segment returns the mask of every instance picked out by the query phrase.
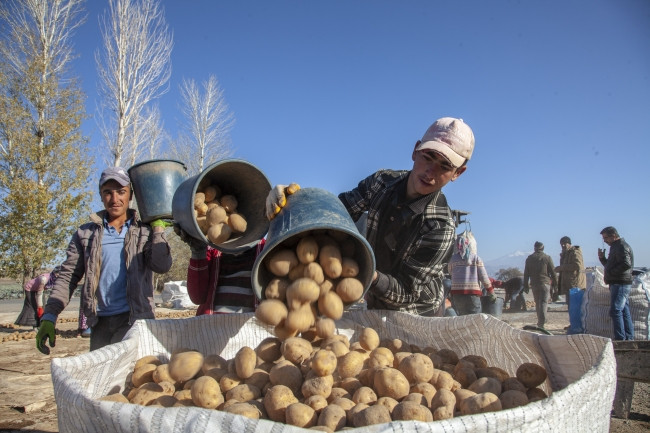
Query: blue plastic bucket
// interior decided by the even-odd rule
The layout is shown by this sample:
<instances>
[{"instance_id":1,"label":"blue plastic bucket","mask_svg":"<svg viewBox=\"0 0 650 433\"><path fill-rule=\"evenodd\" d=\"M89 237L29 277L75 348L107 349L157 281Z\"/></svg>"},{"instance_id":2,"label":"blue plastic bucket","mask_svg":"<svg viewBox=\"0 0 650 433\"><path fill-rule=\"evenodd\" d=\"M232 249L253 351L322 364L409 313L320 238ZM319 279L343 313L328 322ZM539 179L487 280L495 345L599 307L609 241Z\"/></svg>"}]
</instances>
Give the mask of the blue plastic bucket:
<instances>
[{"instance_id":1,"label":"blue plastic bucket","mask_svg":"<svg viewBox=\"0 0 650 433\"><path fill-rule=\"evenodd\" d=\"M504 303L504 298L496 297L495 303L491 301L490 296L481 296L482 313L491 315L497 317L501 317Z\"/></svg>"},{"instance_id":2,"label":"blue plastic bucket","mask_svg":"<svg viewBox=\"0 0 650 433\"><path fill-rule=\"evenodd\" d=\"M179 161L158 159L145 161L134 165L127 170L132 183L134 194L141 219L146 223L159 219L172 219L172 202L176 189L187 178L187 170L185 165Z\"/></svg>"},{"instance_id":3,"label":"blue plastic bucket","mask_svg":"<svg viewBox=\"0 0 650 433\"><path fill-rule=\"evenodd\" d=\"M584 327L582 321L582 316L581 312L582 306L585 290L578 288L574 288L569 289L569 294L567 295L570 299L569 304L569 313L570 325L567 334L579 334L584 332Z\"/></svg>"},{"instance_id":4,"label":"blue plastic bucket","mask_svg":"<svg viewBox=\"0 0 650 433\"><path fill-rule=\"evenodd\" d=\"M375 259L371 246L359 232L353 220L337 196L325 190L317 188L303 188L287 198L287 204L271 222L268 231L265 247L256 260L251 276L253 289L259 299L264 299L264 289L275 276L269 271L263 263L265 259L272 251L281 246L286 247L295 247L300 238L308 234L327 233L333 231L345 233L355 241L355 259L359 266L359 273L357 277L364 285L364 295L373 280L375 268Z\"/></svg>"},{"instance_id":5,"label":"blue plastic bucket","mask_svg":"<svg viewBox=\"0 0 650 433\"><path fill-rule=\"evenodd\" d=\"M269 227L269 222L265 215L265 201L271 189L270 182L262 171L247 161L236 159L225 159L210 165L199 174L186 179L177 189L172 201L173 218L181 227L189 235L223 252L230 253L235 253L249 248L251 244L258 241L264 237ZM238 203L237 212L244 216L247 222L247 229L243 234L232 237L225 242L217 245L210 242L200 229L196 221L194 213L194 197L196 193L213 184L218 185L223 194L233 194L237 199Z\"/></svg>"}]
</instances>

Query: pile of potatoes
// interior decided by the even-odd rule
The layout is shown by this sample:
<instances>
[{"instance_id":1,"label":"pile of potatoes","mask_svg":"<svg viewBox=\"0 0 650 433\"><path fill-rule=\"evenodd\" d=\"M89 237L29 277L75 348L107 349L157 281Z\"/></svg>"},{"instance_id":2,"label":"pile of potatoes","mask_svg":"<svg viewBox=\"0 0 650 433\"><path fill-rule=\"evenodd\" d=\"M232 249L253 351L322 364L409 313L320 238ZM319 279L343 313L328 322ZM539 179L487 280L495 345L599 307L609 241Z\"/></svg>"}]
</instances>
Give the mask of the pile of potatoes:
<instances>
[{"instance_id":1,"label":"pile of potatoes","mask_svg":"<svg viewBox=\"0 0 650 433\"><path fill-rule=\"evenodd\" d=\"M290 337L283 341L275 337L265 338L256 348L242 347L233 359L227 360L215 354L205 356L198 351L182 350L174 352L166 364L152 355L137 360L124 394L109 395L100 399L160 407L193 406L219 410L258 419L263 418L300 427L334 432L347 427L360 427L400 420L415 420L428 422L516 407L548 397L539 387L546 379L546 369L534 363L523 363L512 376L499 367L492 366L480 355L459 356L451 349L420 348L398 339L381 341L376 331L371 328L363 328L357 342L351 343L345 335L333 335L327 338L314 337L313 342L301 337Z\"/></svg>"},{"instance_id":2,"label":"pile of potatoes","mask_svg":"<svg viewBox=\"0 0 650 433\"><path fill-rule=\"evenodd\" d=\"M345 305L354 303L362 297L364 289L363 283L357 278L359 274L359 266L355 258L355 243L352 237L343 232L333 231L315 231L304 233L296 238L293 246L291 241L278 246L264 259L263 265L274 276L264 288L264 296L256 311L257 320L274 327L274 334L282 340L307 332L315 333L323 339L333 335L335 327L334 322L342 317Z\"/></svg>"},{"instance_id":3,"label":"pile of potatoes","mask_svg":"<svg viewBox=\"0 0 650 433\"><path fill-rule=\"evenodd\" d=\"M33 330L24 332L16 331L8 335L3 336L0 340L2 343L10 341L18 341L36 338L37 331Z\"/></svg>"},{"instance_id":4,"label":"pile of potatoes","mask_svg":"<svg viewBox=\"0 0 650 433\"><path fill-rule=\"evenodd\" d=\"M228 194L222 195L221 189L217 184L212 184L195 193L194 200L194 208L195 218L198 226L202 232L210 242L217 245L227 241L234 235L245 233L247 226L247 222L243 215L237 212L238 201L234 195Z\"/></svg>"}]
</instances>

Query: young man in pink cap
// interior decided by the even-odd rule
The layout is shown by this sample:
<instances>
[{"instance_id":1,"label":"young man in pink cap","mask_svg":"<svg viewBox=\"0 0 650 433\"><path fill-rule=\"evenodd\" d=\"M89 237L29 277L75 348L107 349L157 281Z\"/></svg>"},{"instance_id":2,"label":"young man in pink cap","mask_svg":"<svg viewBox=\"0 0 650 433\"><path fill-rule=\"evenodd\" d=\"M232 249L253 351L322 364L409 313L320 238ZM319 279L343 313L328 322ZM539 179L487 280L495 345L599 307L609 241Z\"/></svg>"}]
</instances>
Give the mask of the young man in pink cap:
<instances>
[{"instance_id":1,"label":"young man in pink cap","mask_svg":"<svg viewBox=\"0 0 650 433\"><path fill-rule=\"evenodd\" d=\"M84 279L81 308L86 316L92 331L90 339L90 351L120 341L137 319L154 319L153 273L166 273L172 265L171 249L164 235L164 227L171 224L158 219L147 225L140 220L137 211L128 207L132 194L131 182L126 170L120 167L109 167L102 172L99 183L99 192L105 210L91 214L90 221L80 226L73 235L67 250L67 257L63 263L47 303L36 340L36 346L43 353L50 353L45 343L49 339L50 347L55 345L55 324L58 316L67 305L79 282Z\"/></svg>"},{"instance_id":2,"label":"young man in pink cap","mask_svg":"<svg viewBox=\"0 0 650 433\"><path fill-rule=\"evenodd\" d=\"M367 294L368 308L398 310L420 315L433 316L438 315L444 301L443 286L445 266L451 256L456 230L452 212L441 189L449 182L456 180L466 169L474 148L475 140L471 128L461 119L445 117L433 123L412 149L413 166L411 170L381 170L362 180L355 189L340 194L339 198L355 222L367 211L367 225L366 238L374 250L376 261L376 273ZM272 219L286 202L285 185L277 185L267 197L267 218Z\"/></svg>"}]
</instances>

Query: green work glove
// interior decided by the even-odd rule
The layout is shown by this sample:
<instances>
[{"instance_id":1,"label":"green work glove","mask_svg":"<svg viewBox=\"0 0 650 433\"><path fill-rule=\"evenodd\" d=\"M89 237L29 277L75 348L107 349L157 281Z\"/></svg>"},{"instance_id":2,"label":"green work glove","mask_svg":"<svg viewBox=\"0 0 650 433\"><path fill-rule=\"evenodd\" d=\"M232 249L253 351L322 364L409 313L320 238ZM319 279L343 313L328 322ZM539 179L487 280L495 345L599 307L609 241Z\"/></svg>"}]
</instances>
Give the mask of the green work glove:
<instances>
[{"instance_id":1,"label":"green work glove","mask_svg":"<svg viewBox=\"0 0 650 433\"><path fill-rule=\"evenodd\" d=\"M492 304L496 303L497 297L492 293L493 294L489 294L489 299Z\"/></svg>"},{"instance_id":2,"label":"green work glove","mask_svg":"<svg viewBox=\"0 0 650 433\"><path fill-rule=\"evenodd\" d=\"M165 228L173 226L173 222L167 220L159 219L158 220L152 221L150 224L151 227L161 227Z\"/></svg>"},{"instance_id":3,"label":"green work glove","mask_svg":"<svg viewBox=\"0 0 650 433\"><path fill-rule=\"evenodd\" d=\"M56 339L55 328L55 324L48 320L42 320L36 337L36 346L39 351L46 355L50 355L50 348L45 344L47 339L49 339L49 345L54 348Z\"/></svg>"},{"instance_id":4,"label":"green work glove","mask_svg":"<svg viewBox=\"0 0 650 433\"><path fill-rule=\"evenodd\" d=\"M529 287L527 286L524 287L524 292L528 294L529 292Z\"/></svg>"}]
</instances>

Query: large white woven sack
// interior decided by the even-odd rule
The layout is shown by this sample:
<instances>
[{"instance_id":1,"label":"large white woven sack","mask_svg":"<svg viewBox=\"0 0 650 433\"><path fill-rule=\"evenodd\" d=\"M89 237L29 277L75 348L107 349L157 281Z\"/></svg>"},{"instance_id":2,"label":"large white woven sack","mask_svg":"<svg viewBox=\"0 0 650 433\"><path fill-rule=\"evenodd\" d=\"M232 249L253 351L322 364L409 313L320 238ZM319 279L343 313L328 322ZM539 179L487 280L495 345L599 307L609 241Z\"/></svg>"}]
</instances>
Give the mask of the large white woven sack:
<instances>
[{"instance_id":1,"label":"large white woven sack","mask_svg":"<svg viewBox=\"0 0 650 433\"><path fill-rule=\"evenodd\" d=\"M452 348L460 355L477 354L484 356L490 364L504 369L514 376L517 367L524 362L538 363L547 369L549 378L541 387L552 396L523 407L429 423L417 422L395 422L354 430L372 432L475 432L498 431L539 432L607 432L616 383L616 364L610 339L585 334L561 336L549 336L518 330L491 316L483 314L448 318L425 318L397 312L355 311L346 313L338 323L339 331L355 341L362 328L368 326L376 329L382 338L398 338L421 347ZM215 353L231 359L244 344L253 347L269 335L269 328L260 324L251 313L199 317L180 320L145 320L137 322L122 342L80 356L52 359L52 372L60 432L196 432L200 431L245 432L307 432L302 429L265 420L254 420L220 411L189 407L175 408L157 408L96 400L102 396L124 389L125 381L137 358L147 355L156 355L166 362L174 349L193 348L207 355Z\"/></svg>"},{"instance_id":2,"label":"large white woven sack","mask_svg":"<svg viewBox=\"0 0 650 433\"><path fill-rule=\"evenodd\" d=\"M591 272L594 283L588 286L583 298L581 313L584 333L602 336L613 339L614 338L612 321L609 315L609 310L611 301L609 287L604 281L604 276L602 267L598 267ZM635 340L650 340L650 273L646 272L634 277L629 299L630 307L630 312L634 326Z\"/></svg>"}]
</instances>

